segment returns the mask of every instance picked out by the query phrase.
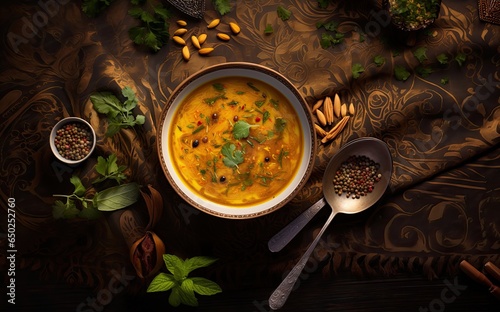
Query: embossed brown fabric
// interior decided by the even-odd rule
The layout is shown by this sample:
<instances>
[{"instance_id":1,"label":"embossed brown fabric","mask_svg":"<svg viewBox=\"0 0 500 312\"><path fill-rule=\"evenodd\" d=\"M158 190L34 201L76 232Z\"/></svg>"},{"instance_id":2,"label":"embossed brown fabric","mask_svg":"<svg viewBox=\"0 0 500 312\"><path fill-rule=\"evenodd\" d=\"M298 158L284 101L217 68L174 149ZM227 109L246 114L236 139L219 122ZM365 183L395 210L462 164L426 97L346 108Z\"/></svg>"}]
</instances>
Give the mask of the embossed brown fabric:
<instances>
[{"instance_id":1,"label":"embossed brown fabric","mask_svg":"<svg viewBox=\"0 0 500 312\"><path fill-rule=\"evenodd\" d=\"M202 20L188 19L186 39L193 34L208 33L207 44L216 49L207 57L193 52L188 63L182 58L181 47L171 41L155 54L132 44L127 31L136 22L128 13L128 1L115 0L111 7L95 19L82 14L79 1L61 1L47 9L36 2L12 1L1 4L0 91L0 164L1 220L7 219L7 198L15 198L17 270L35 281L57 280L73 286L85 287L94 293L106 287L114 272L134 272L128 256L127 238L142 231L122 226L147 226L147 208L138 203L120 221L121 212L107 214L97 221L71 220L53 220L52 215L53 194L70 192L69 176L78 174L84 183L90 183L97 157L115 153L121 163L127 166L130 179L144 185L150 184L162 194L165 208L154 232L163 240L167 252L183 257L202 255L219 258L218 262L203 272L227 291L245 285L273 288L298 260L326 219L327 207L281 253L273 254L267 250L267 240L322 196L322 173L328 161L343 144L357 137L372 136L386 141L393 157L394 169L388 194L377 205L358 215L343 215L335 218L314 253L324 280L346 275L361 278L391 278L400 274L434 279L457 275L460 260L465 259L478 267L489 261L500 265L500 148L500 26L479 20L477 1L442 1L440 15L434 24L416 34L414 46L406 46L408 35L393 29L386 13L377 1L331 1L327 8L320 8L317 1L232 1L231 13L220 17L208 0ZM339 137L327 144L318 145L315 169L308 183L292 201L277 212L251 220L225 220L204 214L187 205L170 187L159 165L156 147L156 125L170 93L185 78L204 67L230 61L247 61L267 66L285 75L312 105L320 98L338 93L343 101L355 104L357 112ZM97 131L97 147L90 160L77 167L68 167L57 162L51 153L48 141L51 128L60 118L75 115L88 120ZM92 107L89 97L93 91L109 90L117 93L129 85L139 97L137 112L147 116L145 125L121 131L111 139L105 137L106 121ZM344 34L343 42L328 48L321 47L321 37L327 30L317 27L317 22L338 22L337 31ZM241 32L226 43L216 39L218 30L228 33L231 20L239 24ZM131 279L125 292L143 295L149 280ZM285 22L276 15L279 4L291 11L291 18ZM403 67L411 74L406 81L396 80L395 70ZM208 30L205 25L218 16L222 21L217 30ZM356 80L352 77L353 64L361 64L364 70ZM177 15L170 20L171 33L176 29L175 20L187 16ZM414 53L420 48L426 51L421 63ZM385 60L380 66L373 61L377 55ZM440 63L437 57L445 55L447 62ZM264 33L269 24L273 33ZM1 232L7 232L3 220ZM2 260L2 270L9 264Z\"/></svg>"}]
</instances>

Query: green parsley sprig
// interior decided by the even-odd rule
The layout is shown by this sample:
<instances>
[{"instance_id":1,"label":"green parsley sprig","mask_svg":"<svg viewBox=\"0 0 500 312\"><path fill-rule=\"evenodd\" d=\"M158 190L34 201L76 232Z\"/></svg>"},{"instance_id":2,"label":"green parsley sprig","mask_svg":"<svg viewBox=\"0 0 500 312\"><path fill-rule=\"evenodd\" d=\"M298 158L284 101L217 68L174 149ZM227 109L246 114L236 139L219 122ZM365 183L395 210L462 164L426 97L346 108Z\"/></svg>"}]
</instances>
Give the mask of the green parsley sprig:
<instances>
[{"instance_id":1,"label":"green parsley sprig","mask_svg":"<svg viewBox=\"0 0 500 312\"><path fill-rule=\"evenodd\" d=\"M159 273L151 282L147 289L147 292L156 292L171 291L168 301L171 306L177 307L181 304L195 307L199 305L195 294L204 295L214 295L223 291L218 284L208 279L201 277L189 277L188 275L194 270L198 268L206 267L214 263L217 259L202 256L187 258L184 260L174 255L164 254L163 259L167 269L171 273Z\"/></svg>"},{"instance_id":2,"label":"green parsley sprig","mask_svg":"<svg viewBox=\"0 0 500 312\"><path fill-rule=\"evenodd\" d=\"M90 99L93 104L93 106L98 112L106 115L108 119L108 128L106 132L106 136L110 137L119 132L121 129L144 124L145 120L145 116L139 114L134 117L133 110L137 106L138 101L133 90L129 87L125 87L122 91L122 95L128 100L121 102L112 92L97 92L90 96Z\"/></svg>"}]
</instances>

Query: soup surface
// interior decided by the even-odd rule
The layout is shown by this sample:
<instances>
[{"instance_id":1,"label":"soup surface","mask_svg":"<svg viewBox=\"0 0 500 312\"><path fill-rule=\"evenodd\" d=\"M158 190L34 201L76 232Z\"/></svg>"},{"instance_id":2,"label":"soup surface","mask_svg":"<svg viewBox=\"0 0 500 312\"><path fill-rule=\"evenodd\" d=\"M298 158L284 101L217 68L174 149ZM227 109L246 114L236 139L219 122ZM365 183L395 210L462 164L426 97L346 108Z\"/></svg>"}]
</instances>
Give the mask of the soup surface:
<instances>
[{"instance_id":1,"label":"soup surface","mask_svg":"<svg viewBox=\"0 0 500 312\"><path fill-rule=\"evenodd\" d=\"M227 77L206 83L189 94L178 108L170 125L170 155L177 173L183 180L185 184L201 197L220 204L238 207L253 205L274 197L286 188L294 177L300 165L303 145L303 134L296 111L284 96L273 87L261 81L242 77Z\"/></svg>"}]
</instances>

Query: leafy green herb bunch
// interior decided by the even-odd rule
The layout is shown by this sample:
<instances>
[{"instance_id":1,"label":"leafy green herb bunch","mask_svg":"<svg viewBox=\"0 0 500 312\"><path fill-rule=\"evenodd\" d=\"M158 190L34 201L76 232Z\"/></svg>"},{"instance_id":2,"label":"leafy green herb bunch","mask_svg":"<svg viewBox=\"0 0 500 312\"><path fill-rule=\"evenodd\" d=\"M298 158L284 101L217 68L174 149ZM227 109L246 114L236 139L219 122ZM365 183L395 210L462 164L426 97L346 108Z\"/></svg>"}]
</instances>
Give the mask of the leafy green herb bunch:
<instances>
[{"instance_id":1,"label":"leafy green herb bunch","mask_svg":"<svg viewBox=\"0 0 500 312\"><path fill-rule=\"evenodd\" d=\"M385 5L388 9L393 24L404 30L416 30L430 25L438 16L441 2L441 0L384 0Z\"/></svg>"}]
</instances>

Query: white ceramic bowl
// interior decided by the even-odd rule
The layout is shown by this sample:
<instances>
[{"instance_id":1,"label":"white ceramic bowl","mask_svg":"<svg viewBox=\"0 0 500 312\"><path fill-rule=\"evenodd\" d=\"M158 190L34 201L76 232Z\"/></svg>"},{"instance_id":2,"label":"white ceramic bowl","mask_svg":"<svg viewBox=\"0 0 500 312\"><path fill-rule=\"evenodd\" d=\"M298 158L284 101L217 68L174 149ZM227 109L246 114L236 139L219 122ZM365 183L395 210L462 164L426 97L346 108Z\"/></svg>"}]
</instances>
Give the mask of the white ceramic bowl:
<instances>
[{"instance_id":1,"label":"white ceramic bowl","mask_svg":"<svg viewBox=\"0 0 500 312\"><path fill-rule=\"evenodd\" d=\"M51 130L50 139L50 146L53 153L56 158L60 161L67 164L72 165L76 165L81 163L87 159L92 153L95 148L96 144L96 135L94 130L90 124L85 120L81 118L77 117L66 117L58 122ZM81 159L77 160L73 160L65 158L59 153L55 144L56 132L60 129L68 124L75 124L75 123L83 125L90 131L92 143L89 152L86 156Z\"/></svg>"},{"instance_id":2,"label":"white ceramic bowl","mask_svg":"<svg viewBox=\"0 0 500 312\"><path fill-rule=\"evenodd\" d=\"M172 93L159 120L157 136L158 153L162 168L169 182L178 194L192 206L206 213L219 217L231 219L246 219L261 216L277 210L282 207L293 198L304 185L309 177L313 168L315 155L316 141L313 123L310 110L304 98L289 80L277 72L261 65L241 62L225 63L205 68L189 77L178 86ZM283 191L263 202L250 206L234 207L214 202L201 197L189 188L177 174L169 154L169 146L171 145L170 128L175 126L171 122L179 106L190 93L200 86L215 79L220 79L227 77L241 77L259 80L272 86L287 98L297 112L303 132L304 147L298 171L293 179Z\"/></svg>"}]
</instances>

